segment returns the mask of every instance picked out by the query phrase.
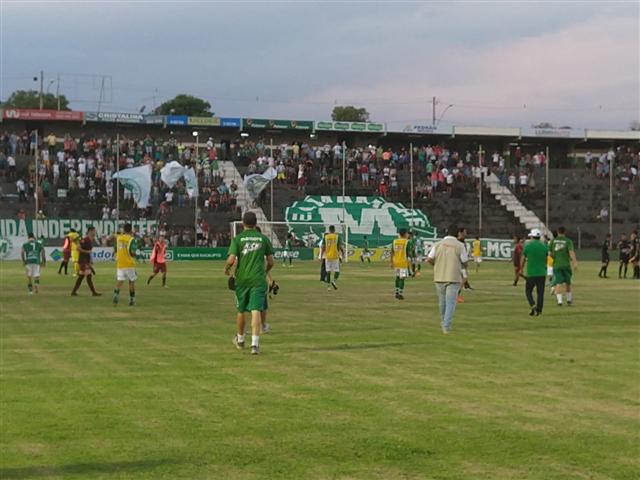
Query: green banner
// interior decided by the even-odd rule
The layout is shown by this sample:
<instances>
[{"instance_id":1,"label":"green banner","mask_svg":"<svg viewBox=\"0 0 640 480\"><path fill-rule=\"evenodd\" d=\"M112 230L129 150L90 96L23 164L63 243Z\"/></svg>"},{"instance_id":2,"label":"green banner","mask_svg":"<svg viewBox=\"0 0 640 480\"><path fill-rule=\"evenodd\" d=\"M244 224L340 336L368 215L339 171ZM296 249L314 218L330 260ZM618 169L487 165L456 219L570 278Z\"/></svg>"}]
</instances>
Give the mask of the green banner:
<instances>
[{"instance_id":1,"label":"green banner","mask_svg":"<svg viewBox=\"0 0 640 480\"><path fill-rule=\"evenodd\" d=\"M266 129L309 130L313 129L313 121L295 120L284 120L264 119L242 118L242 124L243 128L262 128Z\"/></svg>"},{"instance_id":2,"label":"green banner","mask_svg":"<svg viewBox=\"0 0 640 480\"><path fill-rule=\"evenodd\" d=\"M218 117L188 117L187 121L188 125L199 126L212 126L219 127L221 124L221 119Z\"/></svg>"},{"instance_id":3,"label":"green banner","mask_svg":"<svg viewBox=\"0 0 640 480\"><path fill-rule=\"evenodd\" d=\"M319 121L315 123L315 129L321 131L340 131L363 132L383 133L385 130L385 125L382 123L356 122L332 121Z\"/></svg>"},{"instance_id":4,"label":"green banner","mask_svg":"<svg viewBox=\"0 0 640 480\"><path fill-rule=\"evenodd\" d=\"M166 261L196 260L226 260L228 253L228 247L214 247L210 248L200 247L168 247L166 251ZM294 259L301 260L309 260L313 259L313 250L308 248L294 248L288 253L292 254ZM147 248L140 250L140 260L148 261L151 255L152 249ZM275 248L274 258L278 259L282 259L284 249L280 248Z\"/></svg>"},{"instance_id":5,"label":"green banner","mask_svg":"<svg viewBox=\"0 0 640 480\"><path fill-rule=\"evenodd\" d=\"M387 202L383 197L344 197L344 203L341 196L306 196L303 200L297 201L286 209L285 217L291 231L306 245L318 245L328 225L346 224L349 244L353 246L362 246L366 236L370 247L375 247L389 245L397 235L399 228L411 229L421 238L435 238L437 233L424 212L416 209L411 210L400 203ZM309 225L310 221L321 225Z\"/></svg>"},{"instance_id":6,"label":"green banner","mask_svg":"<svg viewBox=\"0 0 640 480\"><path fill-rule=\"evenodd\" d=\"M84 234L89 226L94 226L98 237L115 234L118 230L118 225L122 226L126 221L106 220L66 219L30 220L5 219L0 219L0 237L27 237L28 233L34 233L36 238L53 239L63 239L72 227L81 234ZM158 222L154 220L133 220L128 222L132 224L134 230L140 232L149 232Z\"/></svg>"}]
</instances>

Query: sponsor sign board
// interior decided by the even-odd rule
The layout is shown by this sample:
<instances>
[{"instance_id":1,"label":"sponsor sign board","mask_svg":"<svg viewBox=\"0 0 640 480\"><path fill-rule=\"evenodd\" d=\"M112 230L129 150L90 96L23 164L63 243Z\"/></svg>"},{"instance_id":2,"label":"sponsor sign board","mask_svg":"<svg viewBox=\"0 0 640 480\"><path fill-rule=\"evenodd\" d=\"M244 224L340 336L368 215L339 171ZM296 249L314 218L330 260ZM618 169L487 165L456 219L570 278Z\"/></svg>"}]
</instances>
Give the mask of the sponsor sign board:
<instances>
[{"instance_id":1,"label":"sponsor sign board","mask_svg":"<svg viewBox=\"0 0 640 480\"><path fill-rule=\"evenodd\" d=\"M51 120L74 121L83 121L83 112L75 111L41 110L37 109L5 109L2 113L3 118L9 120Z\"/></svg>"},{"instance_id":2,"label":"sponsor sign board","mask_svg":"<svg viewBox=\"0 0 640 480\"><path fill-rule=\"evenodd\" d=\"M385 130L385 124L381 123L365 122L354 122L332 121L317 121L315 124L315 130L324 131L339 131L360 132L383 133Z\"/></svg>"},{"instance_id":3,"label":"sponsor sign board","mask_svg":"<svg viewBox=\"0 0 640 480\"><path fill-rule=\"evenodd\" d=\"M221 125L221 119L218 117L193 117L189 116L187 120L188 125L199 126L208 126L217 127Z\"/></svg>"},{"instance_id":4,"label":"sponsor sign board","mask_svg":"<svg viewBox=\"0 0 640 480\"><path fill-rule=\"evenodd\" d=\"M145 117L141 114L135 113L113 112L85 112L84 119L88 122L101 122L124 123L143 123Z\"/></svg>"}]
</instances>

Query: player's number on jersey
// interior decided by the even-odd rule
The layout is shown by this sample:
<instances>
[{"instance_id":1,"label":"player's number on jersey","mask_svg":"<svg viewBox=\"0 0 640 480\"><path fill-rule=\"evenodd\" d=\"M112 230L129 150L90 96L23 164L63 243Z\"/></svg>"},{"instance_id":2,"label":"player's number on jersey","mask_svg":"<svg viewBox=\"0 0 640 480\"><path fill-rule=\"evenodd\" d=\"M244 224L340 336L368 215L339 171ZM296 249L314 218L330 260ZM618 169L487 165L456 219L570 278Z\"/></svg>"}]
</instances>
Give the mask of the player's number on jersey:
<instances>
[{"instance_id":1,"label":"player's number on jersey","mask_svg":"<svg viewBox=\"0 0 640 480\"><path fill-rule=\"evenodd\" d=\"M257 242L247 242L244 246L242 252L243 255L259 250L261 246L261 243Z\"/></svg>"}]
</instances>

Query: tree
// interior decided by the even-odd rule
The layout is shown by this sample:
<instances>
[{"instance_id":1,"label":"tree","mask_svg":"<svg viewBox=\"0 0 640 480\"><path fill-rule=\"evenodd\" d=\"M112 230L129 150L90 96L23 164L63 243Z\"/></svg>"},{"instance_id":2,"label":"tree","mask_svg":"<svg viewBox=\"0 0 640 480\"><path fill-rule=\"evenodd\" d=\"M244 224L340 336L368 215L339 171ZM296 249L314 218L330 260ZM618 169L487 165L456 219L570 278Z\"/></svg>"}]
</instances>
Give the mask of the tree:
<instances>
[{"instance_id":1,"label":"tree","mask_svg":"<svg viewBox=\"0 0 640 480\"><path fill-rule=\"evenodd\" d=\"M335 106L332 112L331 116L333 121L361 122L368 122L370 116L366 108L358 108L354 106Z\"/></svg>"},{"instance_id":2,"label":"tree","mask_svg":"<svg viewBox=\"0 0 640 480\"><path fill-rule=\"evenodd\" d=\"M176 115L199 116L209 117L214 113L210 111L211 107L210 103L204 100L194 96L185 94L179 94L174 98L163 103L155 109L154 113L160 115Z\"/></svg>"},{"instance_id":3,"label":"tree","mask_svg":"<svg viewBox=\"0 0 640 480\"><path fill-rule=\"evenodd\" d=\"M3 108L34 109L39 109L40 105L39 92L35 90L19 90L12 93L3 105ZM43 108L46 109L57 110L58 106L58 99L53 93L45 93L43 96ZM60 110L69 110L68 105L68 100L64 95L60 95Z\"/></svg>"},{"instance_id":4,"label":"tree","mask_svg":"<svg viewBox=\"0 0 640 480\"><path fill-rule=\"evenodd\" d=\"M632 121L629 126L630 130L635 131L640 131L640 121Z\"/></svg>"}]
</instances>

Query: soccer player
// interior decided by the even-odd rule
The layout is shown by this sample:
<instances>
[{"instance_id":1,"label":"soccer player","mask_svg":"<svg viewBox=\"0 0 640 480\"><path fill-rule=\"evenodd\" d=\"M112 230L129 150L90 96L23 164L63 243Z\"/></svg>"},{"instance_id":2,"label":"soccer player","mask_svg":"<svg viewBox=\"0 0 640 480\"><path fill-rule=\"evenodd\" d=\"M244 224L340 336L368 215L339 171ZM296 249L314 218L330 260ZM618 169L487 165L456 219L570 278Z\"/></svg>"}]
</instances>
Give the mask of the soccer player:
<instances>
[{"instance_id":1,"label":"soccer player","mask_svg":"<svg viewBox=\"0 0 640 480\"><path fill-rule=\"evenodd\" d=\"M476 268L476 272L478 272L482 261L482 254L481 243L479 235L476 236L472 243L472 255L474 263Z\"/></svg>"},{"instance_id":2,"label":"soccer player","mask_svg":"<svg viewBox=\"0 0 640 480\"><path fill-rule=\"evenodd\" d=\"M291 267L293 258L292 243L293 235L289 232L285 241L285 244L282 257L283 261L283 266L287 266L286 265L287 258L289 261L289 267Z\"/></svg>"},{"instance_id":3,"label":"soccer player","mask_svg":"<svg viewBox=\"0 0 640 480\"><path fill-rule=\"evenodd\" d=\"M362 251L360 257L361 263L364 263L366 258L368 263L371 263L371 253L369 249L369 244L367 236L363 236L363 244Z\"/></svg>"},{"instance_id":4,"label":"soccer player","mask_svg":"<svg viewBox=\"0 0 640 480\"><path fill-rule=\"evenodd\" d=\"M640 279L640 241L638 238L638 234L637 230L633 230L630 237L631 243L631 247L630 258L629 260L633 267L633 279Z\"/></svg>"},{"instance_id":5,"label":"soccer player","mask_svg":"<svg viewBox=\"0 0 640 480\"><path fill-rule=\"evenodd\" d=\"M63 244L63 259L58 270L58 274L61 274L63 269L66 276L68 273L68 264L71 257L72 244L72 240L70 234L76 233L75 229L71 228L68 234L65 236Z\"/></svg>"},{"instance_id":6,"label":"soccer player","mask_svg":"<svg viewBox=\"0 0 640 480\"><path fill-rule=\"evenodd\" d=\"M619 266L618 279L622 278L623 271L624 269L624 279L627 275L628 265L630 257L631 249L631 244L627 238L626 234L622 233L620 239L618 243L619 257Z\"/></svg>"},{"instance_id":7,"label":"soccer player","mask_svg":"<svg viewBox=\"0 0 640 480\"><path fill-rule=\"evenodd\" d=\"M390 265L395 274L395 298L401 300L405 299L403 295L405 280L408 276L409 258L409 245L408 232L404 227L398 230L398 238L394 239L392 243L392 248L391 252Z\"/></svg>"},{"instance_id":8,"label":"soccer player","mask_svg":"<svg viewBox=\"0 0 640 480\"><path fill-rule=\"evenodd\" d=\"M421 276L421 268L424 261L424 244L417 233L414 233L414 256L416 264L417 271L416 272L416 276Z\"/></svg>"},{"instance_id":9,"label":"soccer player","mask_svg":"<svg viewBox=\"0 0 640 480\"><path fill-rule=\"evenodd\" d=\"M603 243L601 247L601 260L602 264L598 276L600 278L607 278L607 269L610 261L610 257L609 252L612 247L611 239L612 241L612 234L607 234L606 238Z\"/></svg>"},{"instance_id":10,"label":"soccer player","mask_svg":"<svg viewBox=\"0 0 640 480\"><path fill-rule=\"evenodd\" d=\"M573 295L571 283L572 281L572 272L577 269L577 262L574 249L573 242L565 236L566 231L563 226L558 229L558 235L550 242L549 249L554 261L554 276L555 292L558 305L562 307L563 301L562 289L566 291L567 306L573 305Z\"/></svg>"},{"instance_id":11,"label":"soccer player","mask_svg":"<svg viewBox=\"0 0 640 480\"><path fill-rule=\"evenodd\" d=\"M325 263L326 273L325 281L327 285L327 290L331 290L331 286L335 291L338 288L336 283L340 274L340 261L344 256L344 247L340 237L335 231L335 226L331 225L329 228L329 232L324 235L323 242L321 249L321 253ZM331 280L331 273L335 273L334 280Z\"/></svg>"},{"instance_id":12,"label":"soccer player","mask_svg":"<svg viewBox=\"0 0 640 480\"><path fill-rule=\"evenodd\" d=\"M26 270L26 274L28 282L28 292L30 296L35 291L36 295L39 293L40 277L40 267L46 266L46 258L44 249L42 243L36 240L33 233L29 232L27 242L23 244L21 252L21 258Z\"/></svg>"},{"instance_id":13,"label":"soccer player","mask_svg":"<svg viewBox=\"0 0 640 480\"><path fill-rule=\"evenodd\" d=\"M525 264L526 266L526 281L525 294L530 307L530 316L537 316L541 314L543 309L546 267L546 262L548 251L547 247L540 239L542 235L540 229L532 229L528 236L532 239L524 246L521 258L520 272L525 272ZM535 287L537 300L535 302L533 298L533 293Z\"/></svg>"},{"instance_id":14,"label":"soccer player","mask_svg":"<svg viewBox=\"0 0 640 480\"><path fill-rule=\"evenodd\" d=\"M521 275L521 257L523 249L522 241L518 235L514 235L514 248L512 258L515 276L513 284L514 288L516 286Z\"/></svg>"},{"instance_id":15,"label":"soccer player","mask_svg":"<svg viewBox=\"0 0 640 480\"><path fill-rule=\"evenodd\" d=\"M101 296L101 294L96 291L92 279L92 250L96 235L95 227L89 226L85 237L79 241L77 246L78 256L78 268L77 279L71 294L71 296L77 296L77 292L85 278L93 296Z\"/></svg>"},{"instance_id":16,"label":"soccer player","mask_svg":"<svg viewBox=\"0 0 640 480\"><path fill-rule=\"evenodd\" d=\"M415 246L415 241L413 233L410 229L408 232L407 249L407 253L410 271L410 276L415 278L416 272Z\"/></svg>"},{"instance_id":17,"label":"soccer player","mask_svg":"<svg viewBox=\"0 0 640 480\"><path fill-rule=\"evenodd\" d=\"M167 271L166 260L166 242L163 234L160 234L158 240L155 242L150 259L153 266L153 272L147 281L147 285L149 285L151 281L158 273L162 272L162 287L167 287L166 282Z\"/></svg>"},{"instance_id":18,"label":"soccer player","mask_svg":"<svg viewBox=\"0 0 640 480\"><path fill-rule=\"evenodd\" d=\"M265 308L268 288L267 275L274 266L273 248L268 238L260 232L256 231L257 219L254 212L246 212L243 216L243 231L232 240L227 261L224 268L225 275L231 275L231 269L236 263L235 278L235 287L237 314L237 333L233 341L237 348L244 348L244 322L244 312L251 312L251 323L252 331L251 354L258 354L260 350L259 344L261 327L261 313Z\"/></svg>"},{"instance_id":19,"label":"soccer player","mask_svg":"<svg viewBox=\"0 0 640 480\"><path fill-rule=\"evenodd\" d=\"M70 240L71 250L71 258L74 272L73 276L76 277L79 271L79 255L80 253L78 249L78 245L80 240L80 234L76 231L74 229L70 229L68 236Z\"/></svg>"},{"instance_id":20,"label":"soccer player","mask_svg":"<svg viewBox=\"0 0 640 480\"><path fill-rule=\"evenodd\" d=\"M473 290L469 283L468 278L468 271L466 263L461 270L462 282L461 286L458 293L456 300L457 303L461 303L465 300L462 295L462 290L465 289ZM457 234L457 240L463 245L468 258L468 246L466 243L467 231L465 227L460 227Z\"/></svg>"},{"instance_id":21,"label":"soccer player","mask_svg":"<svg viewBox=\"0 0 640 480\"><path fill-rule=\"evenodd\" d=\"M132 234L132 226L129 222L123 225L123 233L116 236L116 284L113 297L113 304L118 306L119 300L120 290L124 282L128 280L129 292L129 306L135 306L135 282L137 278L137 274L135 268L135 263L137 243Z\"/></svg>"}]
</instances>

